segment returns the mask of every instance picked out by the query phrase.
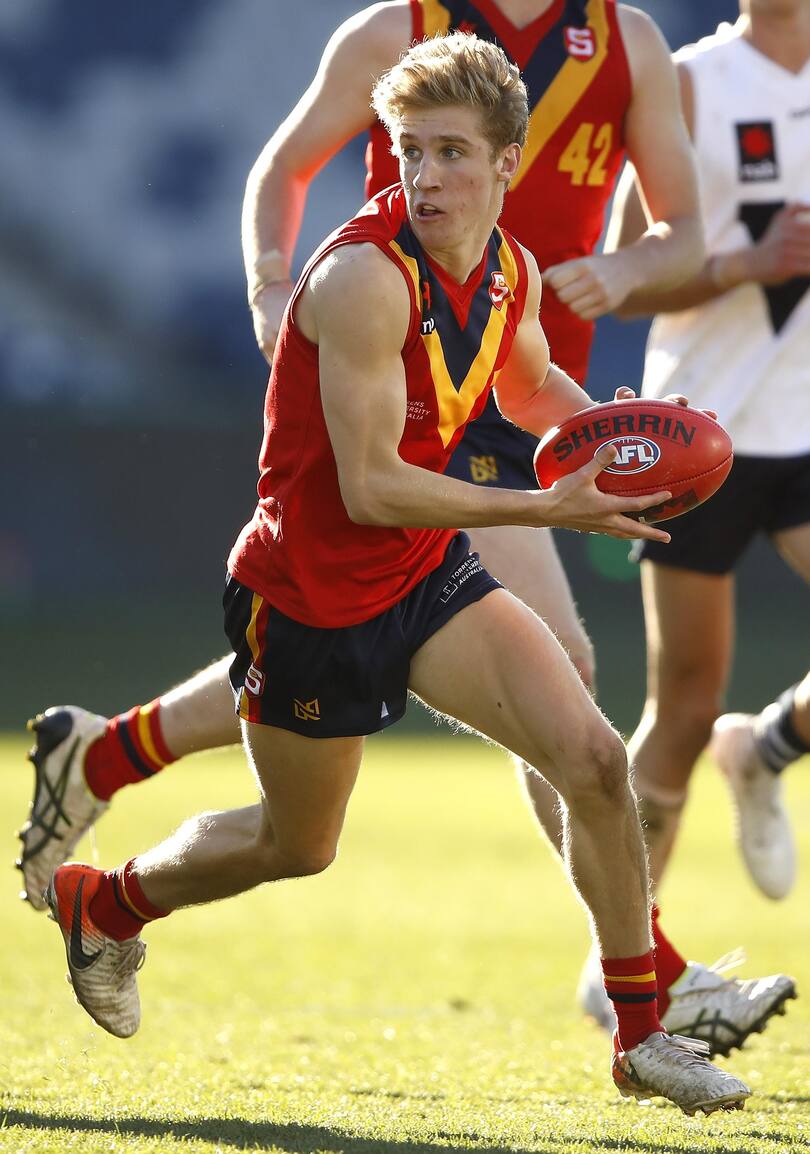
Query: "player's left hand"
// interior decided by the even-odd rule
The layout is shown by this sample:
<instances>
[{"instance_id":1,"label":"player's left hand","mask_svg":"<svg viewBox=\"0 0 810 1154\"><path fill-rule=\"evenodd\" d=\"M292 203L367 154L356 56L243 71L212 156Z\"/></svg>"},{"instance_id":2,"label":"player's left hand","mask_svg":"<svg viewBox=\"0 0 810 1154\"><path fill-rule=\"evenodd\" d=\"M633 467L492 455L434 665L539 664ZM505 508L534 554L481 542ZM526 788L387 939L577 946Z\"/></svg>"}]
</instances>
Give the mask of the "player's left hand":
<instances>
[{"instance_id":1,"label":"player's left hand","mask_svg":"<svg viewBox=\"0 0 810 1154\"><path fill-rule=\"evenodd\" d=\"M635 287L630 278L628 269L625 263L617 259L617 254L599 254L564 262L548 267L542 274L544 284L551 287L559 299L581 318L589 321L611 312L620 306Z\"/></svg>"}]
</instances>

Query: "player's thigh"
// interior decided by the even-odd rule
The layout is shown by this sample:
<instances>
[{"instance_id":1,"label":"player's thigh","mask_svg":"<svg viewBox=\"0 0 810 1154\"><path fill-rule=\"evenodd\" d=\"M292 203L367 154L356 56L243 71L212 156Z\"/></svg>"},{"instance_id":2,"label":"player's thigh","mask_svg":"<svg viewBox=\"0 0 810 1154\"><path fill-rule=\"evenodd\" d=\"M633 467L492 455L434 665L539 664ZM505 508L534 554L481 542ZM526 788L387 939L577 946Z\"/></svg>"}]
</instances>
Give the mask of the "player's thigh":
<instances>
[{"instance_id":1,"label":"player's thigh","mask_svg":"<svg viewBox=\"0 0 810 1154\"><path fill-rule=\"evenodd\" d=\"M417 651L412 660L409 688L430 706L458 720L500 744L532 765L549 758L548 780L564 794L570 768L603 749L614 752L618 738L591 699L571 661L546 624L525 605L505 590L496 590L455 615Z\"/></svg>"},{"instance_id":2,"label":"player's thigh","mask_svg":"<svg viewBox=\"0 0 810 1154\"><path fill-rule=\"evenodd\" d=\"M304 853L328 852L336 847L349 799L359 771L364 743L363 737L309 738L274 726L242 721L244 745L259 785L265 820L280 851L295 856Z\"/></svg>"},{"instance_id":3,"label":"player's thigh","mask_svg":"<svg viewBox=\"0 0 810 1154\"><path fill-rule=\"evenodd\" d=\"M511 592L544 619L558 637L587 680L592 676L593 653L590 641L580 619L568 581L558 554L551 530L517 526L493 526L467 530L473 549L478 552L486 569Z\"/></svg>"},{"instance_id":4,"label":"player's thigh","mask_svg":"<svg viewBox=\"0 0 810 1154\"><path fill-rule=\"evenodd\" d=\"M791 567L806 583L810 584L810 521L802 525L782 530L774 534L773 538L774 544L780 554Z\"/></svg>"},{"instance_id":5,"label":"player's thigh","mask_svg":"<svg viewBox=\"0 0 810 1154\"><path fill-rule=\"evenodd\" d=\"M688 701L711 708L727 682L733 650L734 628L734 577L730 574L711 574L645 561L640 566L647 648L648 696L656 700L660 709L679 710Z\"/></svg>"}]
</instances>

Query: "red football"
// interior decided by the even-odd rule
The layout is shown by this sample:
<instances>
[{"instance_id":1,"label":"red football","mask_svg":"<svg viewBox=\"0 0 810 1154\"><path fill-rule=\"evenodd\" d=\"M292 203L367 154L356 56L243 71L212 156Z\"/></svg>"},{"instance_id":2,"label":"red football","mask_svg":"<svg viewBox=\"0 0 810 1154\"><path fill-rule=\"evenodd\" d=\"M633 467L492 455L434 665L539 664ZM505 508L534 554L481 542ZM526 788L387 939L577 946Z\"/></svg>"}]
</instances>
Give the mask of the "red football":
<instances>
[{"instance_id":1,"label":"red football","mask_svg":"<svg viewBox=\"0 0 810 1154\"><path fill-rule=\"evenodd\" d=\"M635 398L606 403L582 410L548 431L537 447L534 458L535 471L541 487L548 488L557 480L585 465L602 445L614 444L619 452L616 460L599 474L596 483L600 490L613 494L640 496L667 489L672 495L670 499L643 512L646 522L661 521L683 513L706 500L720 487L731 469L733 454L731 438L718 422L701 411L669 401Z\"/></svg>"}]
</instances>

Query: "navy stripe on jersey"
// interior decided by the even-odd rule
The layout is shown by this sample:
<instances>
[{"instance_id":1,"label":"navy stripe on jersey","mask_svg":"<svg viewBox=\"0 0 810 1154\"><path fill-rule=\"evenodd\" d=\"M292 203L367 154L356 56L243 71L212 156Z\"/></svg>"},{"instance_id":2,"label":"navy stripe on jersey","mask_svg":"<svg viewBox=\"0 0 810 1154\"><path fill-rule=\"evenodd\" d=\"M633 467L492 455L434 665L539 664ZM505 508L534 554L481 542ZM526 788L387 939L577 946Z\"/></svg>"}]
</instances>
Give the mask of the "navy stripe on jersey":
<instances>
[{"instance_id":1,"label":"navy stripe on jersey","mask_svg":"<svg viewBox=\"0 0 810 1154\"><path fill-rule=\"evenodd\" d=\"M566 0L561 16L544 34L522 72L522 77L528 90L529 110L535 108L569 57L563 31L566 26L587 27L586 0ZM442 0L442 4L450 14L449 32L461 28L474 32L482 39L493 42L502 49L510 61L514 62L512 55L499 38L487 20L469 0Z\"/></svg>"},{"instance_id":2,"label":"navy stripe on jersey","mask_svg":"<svg viewBox=\"0 0 810 1154\"><path fill-rule=\"evenodd\" d=\"M423 251L410 228L404 225L395 239L403 251L416 260L419 269L420 283L423 287L422 314L423 325L433 323L440 341L445 364L455 390L459 392L481 348L482 338L494 306L488 290L494 272L501 272L500 249L502 239L498 229L494 230L487 244L485 266L481 280L472 298L464 327L460 325L443 285L426 260Z\"/></svg>"}]
</instances>

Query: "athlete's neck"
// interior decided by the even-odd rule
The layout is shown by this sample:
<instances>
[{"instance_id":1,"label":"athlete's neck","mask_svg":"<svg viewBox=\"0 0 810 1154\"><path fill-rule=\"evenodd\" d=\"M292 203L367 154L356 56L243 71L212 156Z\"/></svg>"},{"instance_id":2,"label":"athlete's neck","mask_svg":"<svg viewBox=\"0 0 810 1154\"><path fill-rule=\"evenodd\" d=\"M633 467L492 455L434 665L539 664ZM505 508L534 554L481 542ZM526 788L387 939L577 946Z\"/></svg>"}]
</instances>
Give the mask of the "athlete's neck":
<instances>
[{"instance_id":1,"label":"athlete's neck","mask_svg":"<svg viewBox=\"0 0 810 1154\"><path fill-rule=\"evenodd\" d=\"M444 249L429 247L423 244L423 249L432 262L438 265L455 281L460 285L464 285L468 279L480 264L492 230L490 229L483 238L477 235L474 239L467 243L461 248Z\"/></svg>"},{"instance_id":2,"label":"athlete's neck","mask_svg":"<svg viewBox=\"0 0 810 1154\"><path fill-rule=\"evenodd\" d=\"M495 5L509 21L513 25L518 29L526 27L541 16L551 7L555 0L518 0L494 0Z\"/></svg>"},{"instance_id":3,"label":"athlete's neck","mask_svg":"<svg viewBox=\"0 0 810 1154\"><path fill-rule=\"evenodd\" d=\"M793 73L798 74L810 58L810 5L802 2L784 4L779 12L775 6L765 12L754 0L748 0L740 17L739 25L742 29L742 35L757 51L780 66Z\"/></svg>"}]
</instances>

